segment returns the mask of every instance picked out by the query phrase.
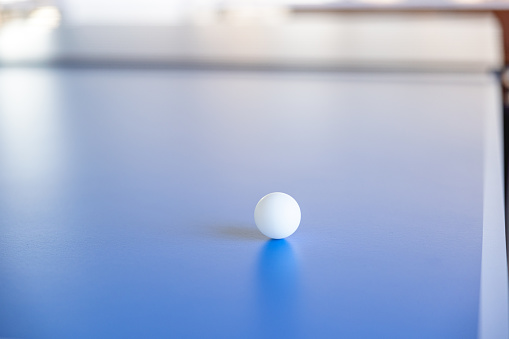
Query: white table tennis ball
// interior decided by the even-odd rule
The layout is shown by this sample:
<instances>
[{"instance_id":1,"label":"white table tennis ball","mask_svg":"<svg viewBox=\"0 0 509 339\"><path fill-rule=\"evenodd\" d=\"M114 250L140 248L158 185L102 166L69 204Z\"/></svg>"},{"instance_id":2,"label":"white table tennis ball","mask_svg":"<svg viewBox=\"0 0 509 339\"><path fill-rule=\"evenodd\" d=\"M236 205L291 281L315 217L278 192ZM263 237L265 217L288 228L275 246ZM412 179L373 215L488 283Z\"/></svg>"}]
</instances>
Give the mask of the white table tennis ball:
<instances>
[{"instance_id":1,"label":"white table tennis ball","mask_svg":"<svg viewBox=\"0 0 509 339\"><path fill-rule=\"evenodd\" d=\"M294 198L287 194L279 192L274 192L263 197L256 206L254 214L255 222L259 230L265 235L270 238L276 239L280 239L288 237L296 231L300 223L301 217L300 207Z\"/></svg>"}]
</instances>

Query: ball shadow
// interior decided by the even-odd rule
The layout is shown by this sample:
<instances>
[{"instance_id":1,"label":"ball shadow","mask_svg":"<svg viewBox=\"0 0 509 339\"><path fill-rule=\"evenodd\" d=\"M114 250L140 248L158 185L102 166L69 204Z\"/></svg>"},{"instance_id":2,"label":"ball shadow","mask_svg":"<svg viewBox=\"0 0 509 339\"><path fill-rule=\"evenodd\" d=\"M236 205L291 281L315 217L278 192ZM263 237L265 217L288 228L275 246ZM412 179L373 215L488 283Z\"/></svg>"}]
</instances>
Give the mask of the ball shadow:
<instances>
[{"instance_id":1,"label":"ball shadow","mask_svg":"<svg viewBox=\"0 0 509 339\"><path fill-rule=\"evenodd\" d=\"M214 227L214 233L219 236L223 238L235 239L240 240L251 240L260 241L267 240L267 237L260 233L257 228L253 225L247 225L243 226L239 225L220 225Z\"/></svg>"}]
</instances>

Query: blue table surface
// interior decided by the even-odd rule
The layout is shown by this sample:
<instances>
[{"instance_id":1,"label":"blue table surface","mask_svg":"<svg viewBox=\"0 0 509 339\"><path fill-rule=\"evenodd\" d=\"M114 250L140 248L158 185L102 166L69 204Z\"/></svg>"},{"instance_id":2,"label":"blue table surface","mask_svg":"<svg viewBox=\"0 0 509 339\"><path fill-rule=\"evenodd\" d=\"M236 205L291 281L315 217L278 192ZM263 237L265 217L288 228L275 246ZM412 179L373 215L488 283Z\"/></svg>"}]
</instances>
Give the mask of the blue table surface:
<instances>
[{"instance_id":1,"label":"blue table surface","mask_svg":"<svg viewBox=\"0 0 509 339\"><path fill-rule=\"evenodd\" d=\"M37 68L4 68L0 70L0 338L153 338L272 337L473 338L477 336L482 232L483 120L487 74L343 73ZM254 206L263 195L276 191L288 192L300 203L303 219L297 232L286 240L268 240L256 230L253 218Z\"/></svg>"}]
</instances>

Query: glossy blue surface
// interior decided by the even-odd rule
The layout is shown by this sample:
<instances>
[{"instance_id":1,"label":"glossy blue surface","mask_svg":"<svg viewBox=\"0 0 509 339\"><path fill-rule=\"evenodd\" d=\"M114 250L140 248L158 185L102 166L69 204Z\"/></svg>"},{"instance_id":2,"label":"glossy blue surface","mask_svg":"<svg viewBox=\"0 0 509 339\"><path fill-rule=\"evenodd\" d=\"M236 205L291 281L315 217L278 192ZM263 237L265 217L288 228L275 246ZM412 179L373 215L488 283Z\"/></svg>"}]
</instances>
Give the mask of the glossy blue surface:
<instances>
[{"instance_id":1,"label":"glossy blue surface","mask_svg":"<svg viewBox=\"0 0 509 339\"><path fill-rule=\"evenodd\" d=\"M0 337L37 338L279 337L472 338L477 336L482 226L482 131L487 75L463 74L369 74L142 70L0 69ZM287 240L269 241L258 232L253 221L254 206L263 195L275 191L287 192L299 202L303 214L300 228Z\"/></svg>"}]
</instances>

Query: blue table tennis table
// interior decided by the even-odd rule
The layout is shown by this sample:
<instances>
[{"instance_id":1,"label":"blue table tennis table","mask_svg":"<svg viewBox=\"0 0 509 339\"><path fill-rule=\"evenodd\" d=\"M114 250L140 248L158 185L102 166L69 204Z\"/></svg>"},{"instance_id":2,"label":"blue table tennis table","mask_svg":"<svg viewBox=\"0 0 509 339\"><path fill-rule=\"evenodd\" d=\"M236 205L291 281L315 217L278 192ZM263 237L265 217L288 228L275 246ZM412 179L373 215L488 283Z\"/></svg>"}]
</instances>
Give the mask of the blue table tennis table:
<instances>
[{"instance_id":1,"label":"blue table tennis table","mask_svg":"<svg viewBox=\"0 0 509 339\"><path fill-rule=\"evenodd\" d=\"M459 72L327 72L266 70L85 68L67 67L5 67L0 70L0 337L11 338L455 338L502 337L507 334L507 269L505 255L501 256L503 217L500 86L495 74ZM287 192L299 202L303 217L298 231L286 240L269 240L257 231L253 218L254 206L263 195L276 191Z\"/></svg>"}]
</instances>

